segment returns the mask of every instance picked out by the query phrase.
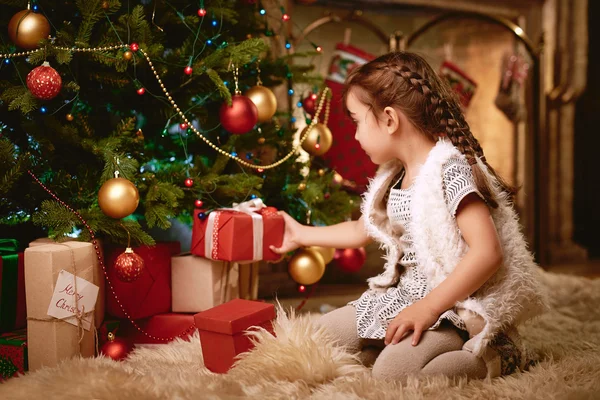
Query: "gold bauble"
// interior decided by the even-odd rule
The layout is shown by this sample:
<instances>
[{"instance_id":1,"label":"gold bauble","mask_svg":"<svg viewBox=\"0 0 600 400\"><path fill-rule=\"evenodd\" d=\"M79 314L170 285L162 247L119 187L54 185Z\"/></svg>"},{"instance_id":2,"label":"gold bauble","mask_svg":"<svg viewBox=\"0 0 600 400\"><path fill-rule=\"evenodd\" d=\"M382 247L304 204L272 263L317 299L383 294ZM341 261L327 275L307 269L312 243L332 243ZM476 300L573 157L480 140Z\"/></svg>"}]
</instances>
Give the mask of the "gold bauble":
<instances>
[{"instance_id":1,"label":"gold bauble","mask_svg":"<svg viewBox=\"0 0 600 400\"><path fill-rule=\"evenodd\" d=\"M48 38L50 31L50 24L44 15L35 13L30 10L23 10L14 15L9 22L8 27L8 33L11 41L19 47L28 50L32 50L37 48L40 40Z\"/></svg>"},{"instance_id":2,"label":"gold bauble","mask_svg":"<svg viewBox=\"0 0 600 400\"><path fill-rule=\"evenodd\" d=\"M333 140L332 134L328 127L321 123L317 123L310 131L307 137L302 144L302 147L305 151L314 156L320 156L326 153L331 147ZM301 137L305 135L306 131L310 126L309 124L302 132Z\"/></svg>"},{"instance_id":3,"label":"gold bauble","mask_svg":"<svg viewBox=\"0 0 600 400\"><path fill-rule=\"evenodd\" d=\"M73 115L69 113L70 114L68 114L65 116L66 120L70 122L74 120L74 116Z\"/></svg>"},{"instance_id":4,"label":"gold bauble","mask_svg":"<svg viewBox=\"0 0 600 400\"><path fill-rule=\"evenodd\" d=\"M289 262L288 267L288 271L294 281L303 285L311 285L319 281L322 277L325 271L325 263L321 254L315 250L307 249L303 249L296 252Z\"/></svg>"},{"instance_id":5,"label":"gold bauble","mask_svg":"<svg viewBox=\"0 0 600 400\"><path fill-rule=\"evenodd\" d=\"M302 182L298 184L298 190L300 191L304 191L306 188L306 183Z\"/></svg>"},{"instance_id":6,"label":"gold bauble","mask_svg":"<svg viewBox=\"0 0 600 400\"><path fill-rule=\"evenodd\" d=\"M249 98L256 106L258 110L258 122L262 123L271 120L271 119L277 110L277 100L273 92L269 88L259 85L251 88L244 95Z\"/></svg>"},{"instance_id":7,"label":"gold bauble","mask_svg":"<svg viewBox=\"0 0 600 400\"><path fill-rule=\"evenodd\" d=\"M126 217L135 211L139 203L139 192L133 183L126 179L122 178L112 178L103 184L98 193L98 204L104 214L112 218L118 219Z\"/></svg>"},{"instance_id":8,"label":"gold bauble","mask_svg":"<svg viewBox=\"0 0 600 400\"><path fill-rule=\"evenodd\" d=\"M333 260L335 253L336 249L335 248L327 247L313 246L306 248L317 252L320 253L324 260L324 263L327 264Z\"/></svg>"},{"instance_id":9,"label":"gold bauble","mask_svg":"<svg viewBox=\"0 0 600 400\"><path fill-rule=\"evenodd\" d=\"M123 53L123 58L128 61L132 59L133 57L133 53L130 51L128 50Z\"/></svg>"}]
</instances>

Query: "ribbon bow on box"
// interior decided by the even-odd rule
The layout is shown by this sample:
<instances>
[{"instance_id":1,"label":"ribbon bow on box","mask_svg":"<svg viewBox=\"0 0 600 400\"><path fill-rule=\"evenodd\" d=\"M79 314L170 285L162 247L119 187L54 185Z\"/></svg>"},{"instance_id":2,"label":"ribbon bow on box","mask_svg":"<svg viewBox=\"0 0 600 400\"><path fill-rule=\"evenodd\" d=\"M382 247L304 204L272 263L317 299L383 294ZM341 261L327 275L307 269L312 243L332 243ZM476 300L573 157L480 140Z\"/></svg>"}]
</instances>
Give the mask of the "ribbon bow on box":
<instances>
[{"instance_id":1,"label":"ribbon bow on box","mask_svg":"<svg viewBox=\"0 0 600 400\"><path fill-rule=\"evenodd\" d=\"M235 205L231 208L216 209L209 213L207 217L202 220L197 217L201 210L196 210L192 235L192 244L191 253L214 260L229 261L250 262L262 260L278 260L281 256L269 250L271 245L279 247L282 241L285 226L283 218L272 207L268 207L258 198Z\"/></svg>"}]
</instances>

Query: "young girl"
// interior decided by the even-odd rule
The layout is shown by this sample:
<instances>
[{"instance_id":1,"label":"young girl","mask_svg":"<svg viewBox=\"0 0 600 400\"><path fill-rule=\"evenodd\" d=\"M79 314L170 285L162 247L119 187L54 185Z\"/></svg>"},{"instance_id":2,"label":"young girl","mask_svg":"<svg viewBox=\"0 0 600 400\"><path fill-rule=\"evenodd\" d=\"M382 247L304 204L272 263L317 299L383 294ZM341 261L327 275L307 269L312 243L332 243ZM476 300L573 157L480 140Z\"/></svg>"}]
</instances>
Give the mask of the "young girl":
<instances>
[{"instance_id":1,"label":"young girl","mask_svg":"<svg viewBox=\"0 0 600 400\"><path fill-rule=\"evenodd\" d=\"M478 378L504 375L525 367L527 359L515 328L520 323L542 312L544 303L536 278L537 267L528 251L510 200L512 191L488 164L480 145L471 132L458 103L449 90L424 59L412 53L398 52L382 56L353 70L347 78L344 99L348 113L356 124L355 138L374 163L381 165L364 196L361 219L326 227L303 226L285 213L286 229L282 247L272 250L282 253L304 246L351 248L363 246L374 238L386 252L384 272L368 280L369 288L359 299L322 317L320 321L348 350L359 353L365 365L373 364L373 375L378 378L403 379L409 374L440 374Z\"/></svg>"}]
</instances>

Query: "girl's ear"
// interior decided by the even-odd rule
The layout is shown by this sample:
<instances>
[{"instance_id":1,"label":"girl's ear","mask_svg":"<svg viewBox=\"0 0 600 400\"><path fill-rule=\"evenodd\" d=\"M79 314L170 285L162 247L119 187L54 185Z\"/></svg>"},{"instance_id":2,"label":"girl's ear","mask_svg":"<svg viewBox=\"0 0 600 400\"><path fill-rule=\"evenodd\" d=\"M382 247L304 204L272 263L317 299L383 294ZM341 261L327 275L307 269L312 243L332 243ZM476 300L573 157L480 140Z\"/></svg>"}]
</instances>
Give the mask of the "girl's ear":
<instances>
[{"instance_id":1,"label":"girl's ear","mask_svg":"<svg viewBox=\"0 0 600 400\"><path fill-rule=\"evenodd\" d=\"M384 120L386 129L389 134L393 134L399 129L400 125L400 117L397 110L392 107L388 106L383 111Z\"/></svg>"}]
</instances>

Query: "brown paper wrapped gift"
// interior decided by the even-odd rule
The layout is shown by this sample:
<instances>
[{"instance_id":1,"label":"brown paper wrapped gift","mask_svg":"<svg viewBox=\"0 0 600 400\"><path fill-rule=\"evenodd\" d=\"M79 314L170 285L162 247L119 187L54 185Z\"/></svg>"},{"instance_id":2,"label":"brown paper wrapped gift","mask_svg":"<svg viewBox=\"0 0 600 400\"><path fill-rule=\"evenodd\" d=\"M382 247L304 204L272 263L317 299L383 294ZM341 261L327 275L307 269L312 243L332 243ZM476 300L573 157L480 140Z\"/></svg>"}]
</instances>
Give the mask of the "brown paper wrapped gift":
<instances>
[{"instance_id":1,"label":"brown paper wrapped gift","mask_svg":"<svg viewBox=\"0 0 600 400\"><path fill-rule=\"evenodd\" d=\"M84 357L93 357L95 353L95 337L93 329L89 331L85 330L80 342L80 335L81 331L78 327L54 318L47 315L48 309L59 273L63 269L100 287L94 314L94 323L97 327L102 323L104 312L104 282L101 268L94 247L91 243L74 241L57 244L49 244L30 247L25 250L25 275L28 321L28 331L29 370L33 371L44 366L55 366L60 360L80 355Z\"/></svg>"},{"instance_id":2,"label":"brown paper wrapped gift","mask_svg":"<svg viewBox=\"0 0 600 400\"><path fill-rule=\"evenodd\" d=\"M172 257L172 312L200 312L239 297L239 265L233 262L209 260L203 257L187 254Z\"/></svg>"}]
</instances>

